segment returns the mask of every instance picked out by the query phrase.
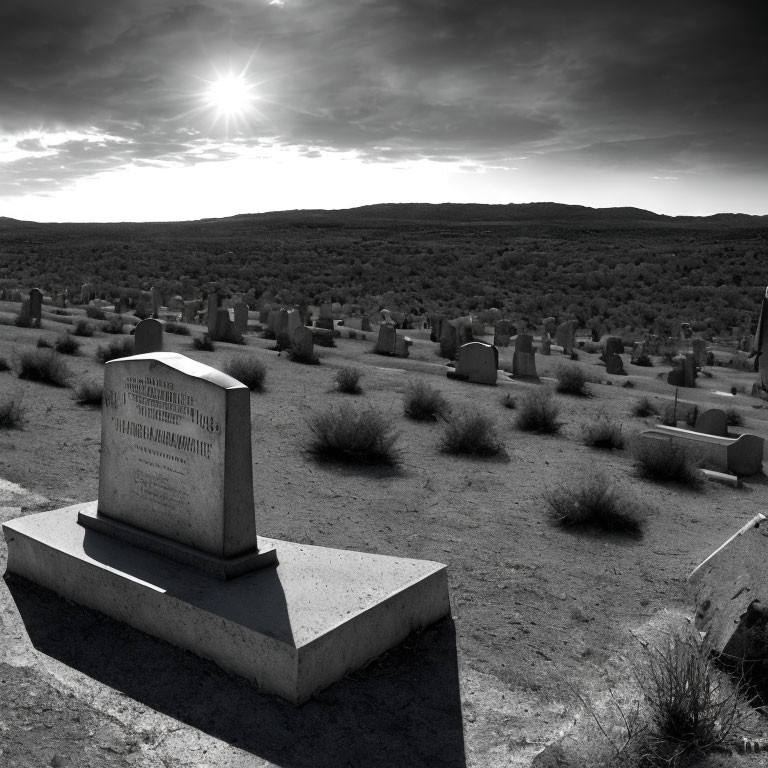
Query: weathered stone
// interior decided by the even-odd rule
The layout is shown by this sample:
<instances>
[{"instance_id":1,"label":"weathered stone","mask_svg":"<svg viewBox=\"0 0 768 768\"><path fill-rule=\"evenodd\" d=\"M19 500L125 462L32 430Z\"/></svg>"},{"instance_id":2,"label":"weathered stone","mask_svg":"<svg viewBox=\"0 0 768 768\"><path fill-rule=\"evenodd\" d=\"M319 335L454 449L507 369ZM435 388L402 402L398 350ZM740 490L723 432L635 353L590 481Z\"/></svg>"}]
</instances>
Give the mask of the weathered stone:
<instances>
[{"instance_id":1,"label":"weathered stone","mask_svg":"<svg viewBox=\"0 0 768 768\"><path fill-rule=\"evenodd\" d=\"M540 354L547 356L551 355L551 341L548 335L544 334L542 337L539 349Z\"/></svg>"},{"instance_id":2,"label":"weathered stone","mask_svg":"<svg viewBox=\"0 0 768 768\"><path fill-rule=\"evenodd\" d=\"M563 348L563 354L570 356L573 352L573 348L577 323L572 320L563 323L558 326L555 335L555 343Z\"/></svg>"},{"instance_id":3,"label":"weathered stone","mask_svg":"<svg viewBox=\"0 0 768 768\"><path fill-rule=\"evenodd\" d=\"M410 338L396 333L395 340L394 355L398 357L409 357L409 349L413 342Z\"/></svg>"},{"instance_id":4,"label":"weathered stone","mask_svg":"<svg viewBox=\"0 0 768 768\"><path fill-rule=\"evenodd\" d=\"M161 352L163 347L163 326L160 321L152 318L147 318L137 323L134 333L134 355L146 354L158 352Z\"/></svg>"},{"instance_id":5,"label":"weathered stone","mask_svg":"<svg viewBox=\"0 0 768 768\"><path fill-rule=\"evenodd\" d=\"M538 378L535 361L535 354L533 350L533 337L528 334L517 334L515 351L513 355L513 376L524 378Z\"/></svg>"},{"instance_id":6,"label":"weathered stone","mask_svg":"<svg viewBox=\"0 0 768 768\"><path fill-rule=\"evenodd\" d=\"M627 375L623 365L622 357L615 353L606 353L605 366L606 364L606 373L614 375Z\"/></svg>"},{"instance_id":7,"label":"weathered stone","mask_svg":"<svg viewBox=\"0 0 768 768\"><path fill-rule=\"evenodd\" d=\"M696 372L694 363L692 357L682 355L678 355L672 359L673 369L668 375L666 382L673 386L691 388L695 387Z\"/></svg>"},{"instance_id":8,"label":"weathered stone","mask_svg":"<svg viewBox=\"0 0 768 768\"><path fill-rule=\"evenodd\" d=\"M177 559L188 557L187 563L221 576L235 575L264 562L258 550L253 499L250 423L250 395L247 386L214 369L175 353L155 353L109 361L105 367L98 515L82 523L154 551L153 537L163 537L161 553Z\"/></svg>"},{"instance_id":9,"label":"weathered stone","mask_svg":"<svg viewBox=\"0 0 768 768\"><path fill-rule=\"evenodd\" d=\"M604 348L600 358L600 359L606 362L608 357L613 354L622 354L624 351L624 346L622 338L619 336L608 336L603 339Z\"/></svg>"},{"instance_id":10,"label":"weathered stone","mask_svg":"<svg viewBox=\"0 0 768 768\"><path fill-rule=\"evenodd\" d=\"M701 412L697 417L694 428L695 431L713 435L728 436L728 426L726 413L721 409L713 408Z\"/></svg>"},{"instance_id":11,"label":"weathered stone","mask_svg":"<svg viewBox=\"0 0 768 768\"><path fill-rule=\"evenodd\" d=\"M42 292L37 288L32 288L29 293L30 319L33 327L39 328L41 326L42 314Z\"/></svg>"},{"instance_id":12,"label":"weathered stone","mask_svg":"<svg viewBox=\"0 0 768 768\"><path fill-rule=\"evenodd\" d=\"M462 346L459 351L455 372L448 373L449 377L463 379L475 383L491 385L496 385L498 366L498 351L495 346L490 345L479 342L471 342Z\"/></svg>"},{"instance_id":13,"label":"weathered stone","mask_svg":"<svg viewBox=\"0 0 768 768\"><path fill-rule=\"evenodd\" d=\"M544 330L551 338L556 332L558 326L555 317L546 317L542 322Z\"/></svg>"},{"instance_id":14,"label":"weathered stone","mask_svg":"<svg viewBox=\"0 0 768 768\"><path fill-rule=\"evenodd\" d=\"M369 317L367 315L363 315L361 322L361 331L366 332L372 332L372 330Z\"/></svg>"},{"instance_id":15,"label":"weathered stone","mask_svg":"<svg viewBox=\"0 0 768 768\"><path fill-rule=\"evenodd\" d=\"M691 341L695 366L700 368L706 364L707 352L707 344L706 340L699 338L693 338Z\"/></svg>"},{"instance_id":16,"label":"weathered stone","mask_svg":"<svg viewBox=\"0 0 768 768\"><path fill-rule=\"evenodd\" d=\"M397 335L396 330L393 324L383 323L380 326L376 344L374 350L375 354L394 355Z\"/></svg>"},{"instance_id":17,"label":"weathered stone","mask_svg":"<svg viewBox=\"0 0 768 768\"><path fill-rule=\"evenodd\" d=\"M234 327L236 332L242 335L248 332L248 305L243 301L235 303L234 308Z\"/></svg>"},{"instance_id":18,"label":"weathered stone","mask_svg":"<svg viewBox=\"0 0 768 768\"><path fill-rule=\"evenodd\" d=\"M293 354L297 357L308 360L314 356L314 337L311 329L302 325L294 329L292 337L292 346Z\"/></svg>"},{"instance_id":19,"label":"weathered stone","mask_svg":"<svg viewBox=\"0 0 768 768\"><path fill-rule=\"evenodd\" d=\"M153 287L150 290L152 309L152 318L158 318L159 316L162 304L162 293L159 288Z\"/></svg>"},{"instance_id":20,"label":"weathered stone","mask_svg":"<svg viewBox=\"0 0 768 768\"><path fill-rule=\"evenodd\" d=\"M213 333L209 333L213 341L235 341L237 337L234 331L230 316L229 310L220 306L216 311L214 328Z\"/></svg>"},{"instance_id":21,"label":"weathered stone","mask_svg":"<svg viewBox=\"0 0 768 768\"><path fill-rule=\"evenodd\" d=\"M86 304L92 300L94 296L93 291L93 286L90 284L83 284L81 291L81 303Z\"/></svg>"},{"instance_id":22,"label":"weathered stone","mask_svg":"<svg viewBox=\"0 0 768 768\"><path fill-rule=\"evenodd\" d=\"M31 324L31 303L29 297L21 299L21 305L19 317L19 323L23 326L27 326Z\"/></svg>"},{"instance_id":23,"label":"weathered stone","mask_svg":"<svg viewBox=\"0 0 768 768\"><path fill-rule=\"evenodd\" d=\"M196 320L196 316L198 308L198 303L195 299L191 301L184 301L183 318L185 323L194 323Z\"/></svg>"},{"instance_id":24,"label":"weathered stone","mask_svg":"<svg viewBox=\"0 0 768 768\"><path fill-rule=\"evenodd\" d=\"M684 340L691 338L693 332L690 323L684 322L680 324L680 338Z\"/></svg>"},{"instance_id":25,"label":"weathered stone","mask_svg":"<svg viewBox=\"0 0 768 768\"><path fill-rule=\"evenodd\" d=\"M207 301L207 325L209 334L213 340L215 339L217 320L218 311L220 304L220 298L217 292L213 291L208 294Z\"/></svg>"}]
</instances>

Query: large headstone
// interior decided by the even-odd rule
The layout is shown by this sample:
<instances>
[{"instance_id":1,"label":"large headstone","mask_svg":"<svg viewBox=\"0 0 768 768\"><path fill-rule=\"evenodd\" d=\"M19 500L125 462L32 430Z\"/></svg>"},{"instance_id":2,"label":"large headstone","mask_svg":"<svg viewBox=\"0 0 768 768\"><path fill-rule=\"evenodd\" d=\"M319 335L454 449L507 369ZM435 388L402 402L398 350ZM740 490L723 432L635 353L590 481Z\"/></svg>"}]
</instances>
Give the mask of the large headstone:
<instances>
[{"instance_id":1,"label":"large headstone","mask_svg":"<svg viewBox=\"0 0 768 768\"><path fill-rule=\"evenodd\" d=\"M726 413L722 409L712 408L704 411L698 414L694 428L695 431L718 436L728 437L728 426Z\"/></svg>"},{"instance_id":2,"label":"large headstone","mask_svg":"<svg viewBox=\"0 0 768 768\"><path fill-rule=\"evenodd\" d=\"M397 335L394 325L386 323L382 323L379 328L379 332L376 344L374 350L376 354L394 355Z\"/></svg>"},{"instance_id":3,"label":"large headstone","mask_svg":"<svg viewBox=\"0 0 768 768\"><path fill-rule=\"evenodd\" d=\"M33 326L38 328L41 326L42 314L42 292L37 288L32 288L29 293L30 311L30 319Z\"/></svg>"},{"instance_id":4,"label":"large headstone","mask_svg":"<svg viewBox=\"0 0 768 768\"><path fill-rule=\"evenodd\" d=\"M462 346L459 351L455 372L449 373L449 377L463 379L480 384L495 385L497 380L498 362L498 351L495 346L490 345L479 342L471 342Z\"/></svg>"},{"instance_id":5,"label":"large headstone","mask_svg":"<svg viewBox=\"0 0 768 768\"><path fill-rule=\"evenodd\" d=\"M145 548L151 549L225 579L274 561L274 550L259 551L254 514L250 422L250 393L247 387L229 376L176 353L154 353L110 361L105 365L98 513L80 518L83 524Z\"/></svg>"},{"instance_id":6,"label":"large headstone","mask_svg":"<svg viewBox=\"0 0 768 768\"><path fill-rule=\"evenodd\" d=\"M147 318L137 323L134 333L134 355L146 354L158 352L162 351L163 345L163 326L160 321L152 318Z\"/></svg>"},{"instance_id":7,"label":"large headstone","mask_svg":"<svg viewBox=\"0 0 768 768\"><path fill-rule=\"evenodd\" d=\"M516 341L515 351L513 355L513 376L524 378L538 378L535 362L535 353L533 349L533 337L528 334L518 334Z\"/></svg>"},{"instance_id":8,"label":"large headstone","mask_svg":"<svg viewBox=\"0 0 768 768\"><path fill-rule=\"evenodd\" d=\"M248 326L248 305L244 302L240 301L235 304L233 309L234 313L234 325L235 331L241 335L247 334Z\"/></svg>"}]
</instances>

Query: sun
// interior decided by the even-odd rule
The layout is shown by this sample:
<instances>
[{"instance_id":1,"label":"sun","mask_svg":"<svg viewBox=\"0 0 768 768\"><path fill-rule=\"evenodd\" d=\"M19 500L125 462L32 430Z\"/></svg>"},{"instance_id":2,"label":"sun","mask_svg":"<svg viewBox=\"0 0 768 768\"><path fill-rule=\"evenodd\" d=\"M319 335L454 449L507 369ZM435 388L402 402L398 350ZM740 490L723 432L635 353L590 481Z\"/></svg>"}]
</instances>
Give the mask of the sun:
<instances>
[{"instance_id":1,"label":"sun","mask_svg":"<svg viewBox=\"0 0 768 768\"><path fill-rule=\"evenodd\" d=\"M216 110L218 115L225 118L236 118L247 113L256 97L252 86L243 75L228 74L221 76L216 80L210 83L206 93L206 98L208 105Z\"/></svg>"}]
</instances>

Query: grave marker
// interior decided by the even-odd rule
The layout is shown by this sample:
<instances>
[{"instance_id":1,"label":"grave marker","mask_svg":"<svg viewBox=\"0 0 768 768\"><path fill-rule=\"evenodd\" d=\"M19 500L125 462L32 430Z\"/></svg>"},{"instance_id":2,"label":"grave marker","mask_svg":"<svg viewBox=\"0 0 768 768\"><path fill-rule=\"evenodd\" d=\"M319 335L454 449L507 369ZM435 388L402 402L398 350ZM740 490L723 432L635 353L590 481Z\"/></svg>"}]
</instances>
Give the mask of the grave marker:
<instances>
[{"instance_id":1,"label":"grave marker","mask_svg":"<svg viewBox=\"0 0 768 768\"><path fill-rule=\"evenodd\" d=\"M513 355L513 376L524 378L538 378L535 362L535 353L533 350L533 337L528 334L518 334L516 341L515 351Z\"/></svg>"},{"instance_id":2,"label":"grave marker","mask_svg":"<svg viewBox=\"0 0 768 768\"><path fill-rule=\"evenodd\" d=\"M498 351L495 346L490 345L479 342L470 342L459 349L458 359L454 372L448 372L448 377L467 380L474 383L490 385L496 385L498 368Z\"/></svg>"},{"instance_id":3,"label":"grave marker","mask_svg":"<svg viewBox=\"0 0 768 768\"><path fill-rule=\"evenodd\" d=\"M241 335L247 333L248 327L248 305L243 301L235 303L234 308L234 325L235 331Z\"/></svg>"},{"instance_id":4,"label":"grave marker","mask_svg":"<svg viewBox=\"0 0 768 768\"><path fill-rule=\"evenodd\" d=\"M151 318L147 318L137 323L134 333L134 355L153 353L162 351L163 345L163 325L159 320Z\"/></svg>"}]
</instances>

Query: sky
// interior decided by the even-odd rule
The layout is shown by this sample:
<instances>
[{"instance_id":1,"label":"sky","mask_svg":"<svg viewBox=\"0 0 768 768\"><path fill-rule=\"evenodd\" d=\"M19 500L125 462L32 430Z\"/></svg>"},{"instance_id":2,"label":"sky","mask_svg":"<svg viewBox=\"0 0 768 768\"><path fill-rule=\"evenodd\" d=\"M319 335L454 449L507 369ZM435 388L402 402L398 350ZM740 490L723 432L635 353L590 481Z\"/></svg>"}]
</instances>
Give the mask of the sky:
<instances>
[{"instance_id":1,"label":"sky","mask_svg":"<svg viewBox=\"0 0 768 768\"><path fill-rule=\"evenodd\" d=\"M37 221L135 221L195 219L274 210L351 207L383 202L568 203L597 207L633 206L671 215L709 215L719 212L768 213L768 4L765 0L695 1L464 0L4 0L0 5L0 216Z\"/></svg>"}]
</instances>

